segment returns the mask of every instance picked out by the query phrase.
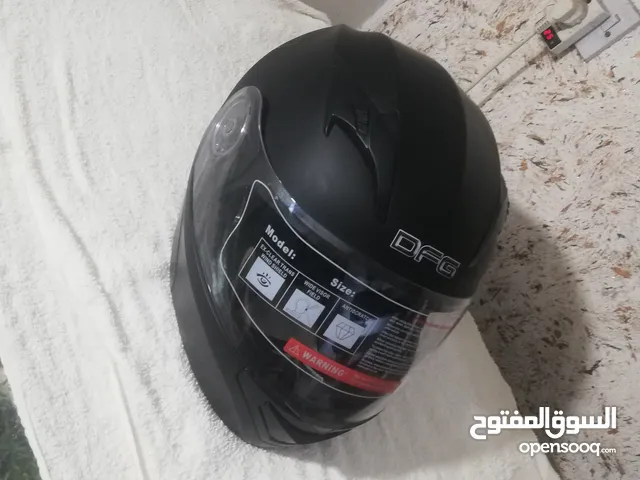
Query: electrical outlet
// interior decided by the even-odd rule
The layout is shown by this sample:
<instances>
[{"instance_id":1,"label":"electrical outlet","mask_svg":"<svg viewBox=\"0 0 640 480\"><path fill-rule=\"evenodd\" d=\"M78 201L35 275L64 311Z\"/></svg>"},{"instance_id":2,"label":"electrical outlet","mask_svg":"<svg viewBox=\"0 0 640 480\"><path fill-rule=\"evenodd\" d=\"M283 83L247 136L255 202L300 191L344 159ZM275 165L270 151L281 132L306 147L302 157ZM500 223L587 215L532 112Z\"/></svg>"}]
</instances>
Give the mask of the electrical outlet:
<instances>
[{"instance_id":1,"label":"electrical outlet","mask_svg":"<svg viewBox=\"0 0 640 480\"><path fill-rule=\"evenodd\" d=\"M588 4L585 18L577 25L565 29L561 24L551 20L544 20L538 23L537 29L545 43L553 55L558 55L565 51L572 46L579 40L605 22L610 16L609 12L604 8L599 0L591 0Z\"/></svg>"},{"instance_id":2,"label":"electrical outlet","mask_svg":"<svg viewBox=\"0 0 640 480\"><path fill-rule=\"evenodd\" d=\"M602 0L611 17L591 32L586 35L576 43L577 50L585 61L589 61L610 46L618 41L640 24L640 14L631 0Z\"/></svg>"}]
</instances>

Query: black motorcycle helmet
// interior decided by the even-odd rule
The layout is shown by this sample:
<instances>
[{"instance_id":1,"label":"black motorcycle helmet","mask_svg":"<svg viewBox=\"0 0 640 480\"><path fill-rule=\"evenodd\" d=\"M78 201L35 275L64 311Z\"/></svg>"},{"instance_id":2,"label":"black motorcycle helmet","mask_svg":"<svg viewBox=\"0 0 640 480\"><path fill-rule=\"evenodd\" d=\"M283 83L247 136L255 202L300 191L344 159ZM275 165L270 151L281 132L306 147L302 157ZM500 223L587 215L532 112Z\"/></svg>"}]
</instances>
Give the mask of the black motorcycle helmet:
<instances>
[{"instance_id":1,"label":"black motorcycle helmet","mask_svg":"<svg viewBox=\"0 0 640 480\"><path fill-rule=\"evenodd\" d=\"M362 33L340 26L312 32L286 43L265 56L244 75L209 126L196 155L174 241L170 275L173 300L186 353L198 383L217 414L231 430L247 442L263 447L311 443L341 434L375 417L414 364L446 338L465 312L490 259L506 213L507 191L501 175L496 142L486 118L437 62L378 33Z\"/></svg>"}]
</instances>

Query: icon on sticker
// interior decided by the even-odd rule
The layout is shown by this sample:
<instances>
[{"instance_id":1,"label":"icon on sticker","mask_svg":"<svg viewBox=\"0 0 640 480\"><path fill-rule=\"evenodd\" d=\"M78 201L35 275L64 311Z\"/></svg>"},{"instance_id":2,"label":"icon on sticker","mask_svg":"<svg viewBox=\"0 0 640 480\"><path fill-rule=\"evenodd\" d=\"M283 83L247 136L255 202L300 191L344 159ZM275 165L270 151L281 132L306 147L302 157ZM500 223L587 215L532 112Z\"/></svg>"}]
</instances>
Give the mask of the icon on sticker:
<instances>
[{"instance_id":1,"label":"icon on sticker","mask_svg":"<svg viewBox=\"0 0 640 480\"><path fill-rule=\"evenodd\" d=\"M358 324L339 314L334 317L323 334L324 337L341 346L346 348L351 349L359 338L365 333L365 328Z\"/></svg>"},{"instance_id":2,"label":"icon on sticker","mask_svg":"<svg viewBox=\"0 0 640 480\"><path fill-rule=\"evenodd\" d=\"M288 347L285 348L285 352L291 355L291 356L298 357L300 356L299 345L296 344L296 345Z\"/></svg>"},{"instance_id":3,"label":"icon on sticker","mask_svg":"<svg viewBox=\"0 0 640 480\"><path fill-rule=\"evenodd\" d=\"M271 279L268 273L257 273L256 276L257 281L264 287L269 287L271 284Z\"/></svg>"},{"instance_id":4,"label":"icon on sticker","mask_svg":"<svg viewBox=\"0 0 640 480\"><path fill-rule=\"evenodd\" d=\"M283 277L266 263L262 258L258 257L251 267L245 278L257 291L269 300L273 300L283 285L285 281Z\"/></svg>"},{"instance_id":5,"label":"icon on sticker","mask_svg":"<svg viewBox=\"0 0 640 480\"><path fill-rule=\"evenodd\" d=\"M335 326L336 332L336 338L340 340L345 340L354 335L355 335L355 328L342 322Z\"/></svg>"},{"instance_id":6,"label":"icon on sticker","mask_svg":"<svg viewBox=\"0 0 640 480\"><path fill-rule=\"evenodd\" d=\"M323 311L325 307L320 303L310 297L298 289L296 288L284 307L284 311L301 323L310 328L316 321Z\"/></svg>"},{"instance_id":7,"label":"icon on sticker","mask_svg":"<svg viewBox=\"0 0 640 480\"><path fill-rule=\"evenodd\" d=\"M293 309L289 308L286 311L296 318L299 319L306 315L310 311L323 307L320 305L310 305L306 300L299 299L295 302L295 306Z\"/></svg>"}]
</instances>

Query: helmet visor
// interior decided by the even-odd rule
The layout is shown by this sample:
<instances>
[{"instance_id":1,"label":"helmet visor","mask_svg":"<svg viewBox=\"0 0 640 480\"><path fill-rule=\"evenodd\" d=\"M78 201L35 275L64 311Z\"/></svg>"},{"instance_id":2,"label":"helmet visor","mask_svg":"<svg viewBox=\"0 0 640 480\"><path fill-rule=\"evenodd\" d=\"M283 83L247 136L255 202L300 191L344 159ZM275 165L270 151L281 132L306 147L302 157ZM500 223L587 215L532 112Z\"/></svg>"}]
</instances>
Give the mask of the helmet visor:
<instances>
[{"instance_id":1,"label":"helmet visor","mask_svg":"<svg viewBox=\"0 0 640 480\"><path fill-rule=\"evenodd\" d=\"M262 97L255 87L246 87L230 97L209 126L196 156L192 174L192 210L199 267L210 294L210 301L228 341L254 355L258 355L265 338L272 349L261 360L264 370L259 374L300 398L318 400L327 389L353 399L370 399L371 406L380 404L376 401L397 389L411 368L426 354L438 346L457 324L469 305L469 299L447 297L410 282L355 251L307 215L286 190L271 167L262 141L261 128ZM325 407L338 408L336 402L323 401ZM284 373L283 365L294 366L293 373ZM370 416L380 407L372 407L365 416Z\"/></svg>"}]
</instances>

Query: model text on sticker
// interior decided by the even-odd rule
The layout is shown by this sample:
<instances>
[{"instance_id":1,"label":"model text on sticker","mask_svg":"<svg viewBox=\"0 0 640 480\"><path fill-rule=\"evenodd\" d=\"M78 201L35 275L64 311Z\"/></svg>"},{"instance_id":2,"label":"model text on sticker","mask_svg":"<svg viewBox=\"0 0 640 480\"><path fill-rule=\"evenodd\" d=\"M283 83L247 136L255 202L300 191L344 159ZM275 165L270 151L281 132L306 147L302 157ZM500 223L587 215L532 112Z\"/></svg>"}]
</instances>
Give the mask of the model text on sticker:
<instances>
[{"instance_id":1,"label":"model text on sticker","mask_svg":"<svg viewBox=\"0 0 640 480\"><path fill-rule=\"evenodd\" d=\"M282 252L284 254L288 256L289 258L294 259L296 254L294 250L286 245L284 240L280 240L276 234L274 229L271 225L267 225L265 232L267 235L273 242Z\"/></svg>"}]
</instances>

